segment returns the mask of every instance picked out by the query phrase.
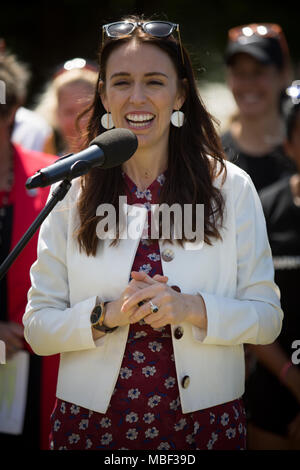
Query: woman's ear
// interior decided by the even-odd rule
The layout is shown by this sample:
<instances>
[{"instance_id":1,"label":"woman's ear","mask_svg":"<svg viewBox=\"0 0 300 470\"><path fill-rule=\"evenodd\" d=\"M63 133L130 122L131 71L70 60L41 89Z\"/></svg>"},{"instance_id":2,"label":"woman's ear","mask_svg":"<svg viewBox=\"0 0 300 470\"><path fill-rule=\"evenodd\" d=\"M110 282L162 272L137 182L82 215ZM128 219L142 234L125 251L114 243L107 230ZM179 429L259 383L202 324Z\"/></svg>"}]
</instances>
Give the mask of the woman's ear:
<instances>
[{"instance_id":1,"label":"woman's ear","mask_svg":"<svg viewBox=\"0 0 300 470\"><path fill-rule=\"evenodd\" d=\"M179 110L183 105L186 99L187 95L188 84L187 79L184 79L180 81L180 83L179 88L176 100L176 108L174 108Z\"/></svg>"},{"instance_id":2,"label":"woman's ear","mask_svg":"<svg viewBox=\"0 0 300 470\"><path fill-rule=\"evenodd\" d=\"M103 105L106 111L108 110L107 103L107 99L105 89L105 85L102 79L101 81L100 79L98 87L98 92Z\"/></svg>"}]
</instances>

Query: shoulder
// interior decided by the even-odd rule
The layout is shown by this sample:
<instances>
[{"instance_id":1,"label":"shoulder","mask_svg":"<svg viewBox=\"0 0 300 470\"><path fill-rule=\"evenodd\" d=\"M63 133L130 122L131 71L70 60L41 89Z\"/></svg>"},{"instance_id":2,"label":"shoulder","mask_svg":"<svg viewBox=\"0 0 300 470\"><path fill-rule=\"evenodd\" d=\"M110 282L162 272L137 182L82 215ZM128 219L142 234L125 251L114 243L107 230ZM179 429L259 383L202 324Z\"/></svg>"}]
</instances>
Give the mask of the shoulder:
<instances>
[{"instance_id":1,"label":"shoulder","mask_svg":"<svg viewBox=\"0 0 300 470\"><path fill-rule=\"evenodd\" d=\"M247 185L253 185L251 178L247 172L242 169L238 166L228 160L223 160L224 166L224 171L220 172L221 168L221 164L217 161L216 170L216 176L214 181L214 185L227 191L234 191L236 188ZM208 157L213 165L213 157L210 156Z\"/></svg>"},{"instance_id":2,"label":"shoulder","mask_svg":"<svg viewBox=\"0 0 300 470\"><path fill-rule=\"evenodd\" d=\"M264 209L269 209L275 204L276 206L277 201L282 200L283 197L290 193L290 187L289 183L290 179L290 175L285 177L265 188L259 192L260 198Z\"/></svg>"}]
</instances>

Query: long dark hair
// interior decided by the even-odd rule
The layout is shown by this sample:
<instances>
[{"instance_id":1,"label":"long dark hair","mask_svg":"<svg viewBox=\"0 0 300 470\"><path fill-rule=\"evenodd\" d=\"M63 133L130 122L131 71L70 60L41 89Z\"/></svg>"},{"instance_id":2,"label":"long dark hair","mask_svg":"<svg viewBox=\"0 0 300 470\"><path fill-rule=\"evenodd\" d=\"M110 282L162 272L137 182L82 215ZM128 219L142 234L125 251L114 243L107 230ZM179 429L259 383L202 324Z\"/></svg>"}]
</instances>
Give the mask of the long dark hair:
<instances>
[{"instance_id":1,"label":"long dark hair","mask_svg":"<svg viewBox=\"0 0 300 470\"><path fill-rule=\"evenodd\" d=\"M88 142L104 131L101 122L101 117L106 112L99 95L99 85L101 81L105 83L107 61L111 53L119 46L133 40L154 45L167 53L174 65L179 78L185 87L186 99L181 109L185 115L184 125L180 128L170 127L168 161L168 176L162 188L160 196L160 203L167 203L170 207L173 203L186 204L204 204L204 242L211 245L211 238L221 239L219 230L223 221L224 201L221 191L213 185L214 179L223 172L223 181L226 176L225 158L219 138L213 124L213 119L206 109L198 93L196 82L188 53L183 46L184 65L182 61L179 42L172 36L165 38L157 38L144 33L139 27L129 36L115 39L107 38L102 46L99 56L100 73L93 103L91 107L92 113L88 127ZM95 256L99 240L96 233L96 226L100 219L96 214L97 206L103 203L112 203L118 215L119 196L126 194L121 168L117 167L109 170L102 170L96 167L81 179L81 192L78 202L78 207L80 218L80 225L77 235L80 249L84 250L89 255ZM126 19L137 21L141 18L131 17ZM182 244L185 238L179 241L175 240ZM118 243L116 238L112 244Z\"/></svg>"}]
</instances>

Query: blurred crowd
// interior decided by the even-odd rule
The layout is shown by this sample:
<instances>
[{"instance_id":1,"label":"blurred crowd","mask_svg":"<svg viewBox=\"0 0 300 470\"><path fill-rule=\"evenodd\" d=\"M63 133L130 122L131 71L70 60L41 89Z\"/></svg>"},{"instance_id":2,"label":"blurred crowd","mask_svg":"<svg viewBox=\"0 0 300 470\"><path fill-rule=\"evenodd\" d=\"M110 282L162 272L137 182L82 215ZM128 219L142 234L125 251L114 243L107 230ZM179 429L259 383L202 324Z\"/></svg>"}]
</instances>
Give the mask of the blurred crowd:
<instances>
[{"instance_id":1,"label":"blurred crowd","mask_svg":"<svg viewBox=\"0 0 300 470\"><path fill-rule=\"evenodd\" d=\"M300 347L300 322L298 292L300 267L300 82L295 74L284 32L278 24L263 23L239 26L228 30L228 44L224 47L225 83L200 85L200 94L209 111L219 120L219 133L227 159L249 174L259 194L265 216L267 229L274 262L275 280L280 290L282 307L285 314L282 331L275 343L265 346L245 345L246 372L244 397L248 419L248 449L300 449L300 354L295 354ZM68 60L54 71L41 96L37 96L35 109L26 109L26 94L30 77L29 69L7 50L3 39L0 43L0 81L5 82L6 100L0 104L0 248L1 264L45 204L49 188L29 192L25 190L25 180L39 169L53 162L60 156L78 151L87 145L86 137L89 114L88 109L93 99L98 79L98 66L80 57ZM17 435L7 432L0 433L0 444L30 449L48 449L49 418L54 405L58 362L57 356L41 358L30 353L30 360L27 401L22 432ZM22 320L29 286L29 268L36 258L36 238L34 238L16 263L1 281L0 338L6 345L6 358L9 362L18 351L28 347L24 343Z\"/></svg>"}]
</instances>

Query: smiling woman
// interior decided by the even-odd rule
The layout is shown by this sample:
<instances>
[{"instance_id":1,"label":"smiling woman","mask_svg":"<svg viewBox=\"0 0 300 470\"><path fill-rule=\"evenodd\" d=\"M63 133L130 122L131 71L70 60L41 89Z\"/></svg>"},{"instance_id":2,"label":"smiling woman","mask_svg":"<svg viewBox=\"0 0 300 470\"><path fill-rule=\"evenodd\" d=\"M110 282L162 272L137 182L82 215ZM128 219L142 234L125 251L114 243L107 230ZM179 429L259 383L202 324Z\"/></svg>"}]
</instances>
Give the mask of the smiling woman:
<instances>
[{"instance_id":1,"label":"smiling woman","mask_svg":"<svg viewBox=\"0 0 300 470\"><path fill-rule=\"evenodd\" d=\"M145 449L150 450L245 449L245 414L241 398L244 388L244 366L243 343L269 343L279 334L282 317L262 212L255 189L246 174L225 160L214 125L199 96L189 55L173 32L179 34L179 26L170 22L146 21L139 18L126 19L103 27L104 38L100 54L100 71L89 123L89 141L105 130L107 124L132 130L138 138L138 147L134 155L121 166L106 171L96 168L75 182L65 201L53 212L42 228L38 260L31 270L32 286L24 319L27 340L38 354L61 353L56 405L52 417L51 447L55 449ZM114 240L99 239L96 231L106 214L97 210L104 204L112 205L117 218ZM192 237L186 231L187 217L181 217L182 236L178 239L175 213L170 213L174 205L180 211L189 204ZM152 208L162 203L168 210L160 215L156 237L148 236L154 215ZM204 235L199 241L194 231L200 204L204 209ZM135 237L122 238L121 225L124 212L129 226L135 225ZM171 231L164 237L165 213L171 220ZM123 196L127 197L126 211L119 201Z\"/></svg>"}]
</instances>

